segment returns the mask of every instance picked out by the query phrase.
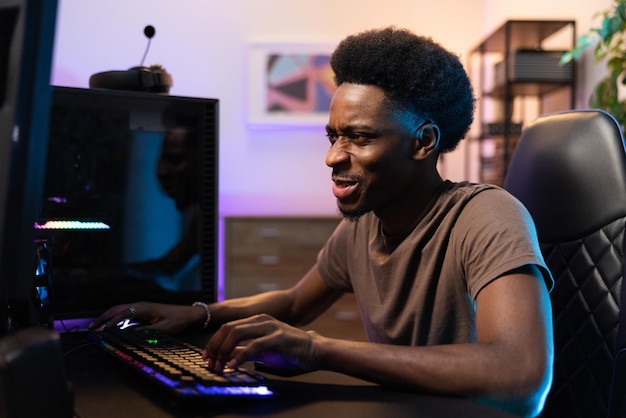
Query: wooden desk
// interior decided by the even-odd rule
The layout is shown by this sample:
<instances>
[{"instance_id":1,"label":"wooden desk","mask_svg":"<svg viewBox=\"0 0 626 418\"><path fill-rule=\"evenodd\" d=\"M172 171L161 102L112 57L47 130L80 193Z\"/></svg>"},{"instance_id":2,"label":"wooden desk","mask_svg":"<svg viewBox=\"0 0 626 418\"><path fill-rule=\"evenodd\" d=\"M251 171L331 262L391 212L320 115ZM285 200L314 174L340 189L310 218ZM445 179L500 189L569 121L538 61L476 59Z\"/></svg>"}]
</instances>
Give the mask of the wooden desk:
<instances>
[{"instance_id":1,"label":"wooden desk","mask_svg":"<svg viewBox=\"0 0 626 418\"><path fill-rule=\"evenodd\" d=\"M381 417L385 418L456 417L509 418L513 416L463 398L442 397L408 393L386 389L371 383L333 372L316 372L289 378L284 378L267 375L271 380L271 387L276 393L276 397L251 400L232 399L189 405L175 404L147 382L94 345L83 345L88 338L84 335L66 335L62 338L68 375L75 388L75 409L80 418L143 417L157 418L172 417L265 417L279 418L286 417L311 418L338 417Z\"/></svg>"}]
</instances>

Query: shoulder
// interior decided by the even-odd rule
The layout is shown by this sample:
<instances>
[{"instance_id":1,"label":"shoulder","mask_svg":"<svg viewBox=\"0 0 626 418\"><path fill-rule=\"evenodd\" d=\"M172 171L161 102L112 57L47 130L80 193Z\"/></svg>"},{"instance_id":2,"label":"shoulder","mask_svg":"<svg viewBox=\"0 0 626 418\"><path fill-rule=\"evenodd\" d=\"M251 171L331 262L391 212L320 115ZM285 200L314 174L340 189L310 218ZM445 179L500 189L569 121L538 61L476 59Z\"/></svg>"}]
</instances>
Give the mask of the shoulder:
<instances>
[{"instance_id":1,"label":"shoulder","mask_svg":"<svg viewBox=\"0 0 626 418\"><path fill-rule=\"evenodd\" d=\"M474 183L465 181L456 183L452 182L446 182L444 192L446 194L457 199L478 202L489 200L493 200L516 201L517 199L507 191L500 187L495 185L490 184Z\"/></svg>"},{"instance_id":2,"label":"shoulder","mask_svg":"<svg viewBox=\"0 0 626 418\"><path fill-rule=\"evenodd\" d=\"M498 216L504 220L519 219L525 222L530 218L528 211L518 199L502 188L494 185L464 182L462 183L455 183L450 192L452 194L463 201L464 210L461 216L466 218L470 217L471 219Z\"/></svg>"},{"instance_id":3,"label":"shoulder","mask_svg":"<svg viewBox=\"0 0 626 418\"><path fill-rule=\"evenodd\" d=\"M468 184L463 192L469 196L451 234L451 242L458 244L459 254L463 254L465 260L473 260L465 267L469 277L478 277L477 290L495 278L508 274L523 266L537 266L548 288L552 287L552 278L544 262L539 246L534 222L530 214L521 202L508 192L500 187L491 185L474 185Z\"/></svg>"},{"instance_id":4,"label":"shoulder","mask_svg":"<svg viewBox=\"0 0 626 418\"><path fill-rule=\"evenodd\" d=\"M516 198L502 188L493 185L464 182L454 183L446 180L439 195L428 211L426 218L437 225L448 224L449 228L458 227L460 223L467 226L474 223L490 223L493 217L507 217L511 219L526 222L529 216L526 210Z\"/></svg>"}]
</instances>

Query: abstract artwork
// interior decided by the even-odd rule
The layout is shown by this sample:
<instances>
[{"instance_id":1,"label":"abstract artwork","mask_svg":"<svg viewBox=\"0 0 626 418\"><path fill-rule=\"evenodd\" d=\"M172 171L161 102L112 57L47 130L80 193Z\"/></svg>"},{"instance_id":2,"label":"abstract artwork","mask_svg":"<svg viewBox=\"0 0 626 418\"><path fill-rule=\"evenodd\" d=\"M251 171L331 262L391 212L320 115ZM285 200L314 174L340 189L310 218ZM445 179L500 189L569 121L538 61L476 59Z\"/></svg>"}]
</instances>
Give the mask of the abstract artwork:
<instances>
[{"instance_id":1,"label":"abstract artwork","mask_svg":"<svg viewBox=\"0 0 626 418\"><path fill-rule=\"evenodd\" d=\"M325 124L327 120L330 101L335 89L333 74L329 64L330 48L321 46L290 45L292 46L266 46L253 48L250 64L250 88L251 92L250 109L250 122L258 124L295 124L299 125L308 124L312 125Z\"/></svg>"}]
</instances>

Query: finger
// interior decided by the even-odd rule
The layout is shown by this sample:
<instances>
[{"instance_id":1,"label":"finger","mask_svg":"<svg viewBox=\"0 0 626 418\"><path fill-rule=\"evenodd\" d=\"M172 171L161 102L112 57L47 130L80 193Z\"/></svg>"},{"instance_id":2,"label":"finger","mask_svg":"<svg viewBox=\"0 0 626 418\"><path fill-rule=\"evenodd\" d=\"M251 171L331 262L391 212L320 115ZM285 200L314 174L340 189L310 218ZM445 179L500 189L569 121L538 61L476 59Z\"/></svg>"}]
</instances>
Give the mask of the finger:
<instances>
[{"instance_id":1,"label":"finger","mask_svg":"<svg viewBox=\"0 0 626 418\"><path fill-rule=\"evenodd\" d=\"M272 333L276 330L277 324L273 321L262 320L260 323L258 318L250 318L244 320L236 321L223 325L207 344L203 353L203 357L210 362L211 366L217 371L221 371L224 365L234 358L232 353L237 353L237 365L246 360L245 350L237 352L234 350L242 342L261 337Z\"/></svg>"},{"instance_id":2,"label":"finger","mask_svg":"<svg viewBox=\"0 0 626 418\"><path fill-rule=\"evenodd\" d=\"M314 369L316 364L312 354L312 338L315 335L309 332L285 327L277 328L274 332L263 337L252 340L245 347L245 351L241 352L235 353L235 360L239 365L243 361L257 360L281 368L297 369L302 371Z\"/></svg>"},{"instance_id":3,"label":"finger","mask_svg":"<svg viewBox=\"0 0 626 418\"><path fill-rule=\"evenodd\" d=\"M237 366L247 361L257 360L267 362L273 364L278 362L285 363L284 352L290 348L284 346L282 339L276 337L279 335L275 332L254 339L240 349L241 350L233 350L233 358L229 360L229 365L234 364Z\"/></svg>"},{"instance_id":4,"label":"finger","mask_svg":"<svg viewBox=\"0 0 626 418\"><path fill-rule=\"evenodd\" d=\"M251 321L251 318L244 318L244 319L233 321L222 325L214 334L207 343L203 351L203 358L206 360L215 360L220 349L224 344L224 342L228 336L231 332L231 330L241 324L244 324Z\"/></svg>"},{"instance_id":5,"label":"finger","mask_svg":"<svg viewBox=\"0 0 626 418\"><path fill-rule=\"evenodd\" d=\"M226 364L229 368L235 369L241 364L245 362L246 356L242 353L244 352L246 347L240 345L235 347L235 348L231 354L230 358Z\"/></svg>"},{"instance_id":6,"label":"finger","mask_svg":"<svg viewBox=\"0 0 626 418\"><path fill-rule=\"evenodd\" d=\"M138 307L138 305L131 304L129 305L123 305L119 306L118 312L113 315L104 325L106 327L110 327L115 326L122 321L128 319L132 320L133 319L142 317L141 308Z\"/></svg>"},{"instance_id":7,"label":"finger","mask_svg":"<svg viewBox=\"0 0 626 418\"><path fill-rule=\"evenodd\" d=\"M108 326L108 322L109 322L121 311L128 308L129 305L118 305L110 308L98 317L94 319L92 323L89 326L90 329L94 329L98 328L103 325Z\"/></svg>"},{"instance_id":8,"label":"finger","mask_svg":"<svg viewBox=\"0 0 626 418\"><path fill-rule=\"evenodd\" d=\"M218 372L222 371L224 364L230 359L221 353L225 348L227 344L226 342L231 334L234 327L232 323L222 325L206 344L202 355L204 359L208 361L208 364L211 369Z\"/></svg>"}]
</instances>

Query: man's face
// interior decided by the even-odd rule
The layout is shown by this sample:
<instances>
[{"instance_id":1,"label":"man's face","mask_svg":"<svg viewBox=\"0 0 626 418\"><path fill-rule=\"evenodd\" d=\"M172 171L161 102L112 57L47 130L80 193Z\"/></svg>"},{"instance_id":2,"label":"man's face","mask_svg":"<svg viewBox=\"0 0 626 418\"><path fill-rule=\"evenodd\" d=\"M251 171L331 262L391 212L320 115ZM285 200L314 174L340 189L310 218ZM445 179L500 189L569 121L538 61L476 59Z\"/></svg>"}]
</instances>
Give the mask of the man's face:
<instances>
[{"instance_id":1,"label":"man's face","mask_svg":"<svg viewBox=\"0 0 626 418\"><path fill-rule=\"evenodd\" d=\"M384 91L376 86L345 83L338 87L331 102L329 122L326 129L331 145L326 157L326 164L332 168L333 192L337 200L339 209L346 218L355 219L369 211L374 211L377 215L393 211L393 207L405 199L405 195L411 188L415 181L414 134L417 127L413 118L406 112L392 109L385 99Z\"/></svg>"},{"instance_id":2,"label":"man's face","mask_svg":"<svg viewBox=\"0 0 626 418\"><path fill-rule=\"evenodd\" d=\"M156 171L158 180L161 187L166 194L174 199L176 205L179 210L183 210L195 203L196 197L195 179L195 170L193 154L194 150L189 148L192 145L188 137L188 133L182 129L167 131L163 141L160 157L158 161Z\"/></svg>"}]
</instances>

